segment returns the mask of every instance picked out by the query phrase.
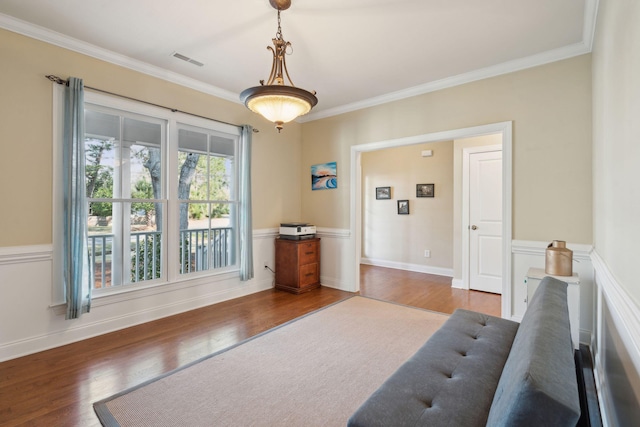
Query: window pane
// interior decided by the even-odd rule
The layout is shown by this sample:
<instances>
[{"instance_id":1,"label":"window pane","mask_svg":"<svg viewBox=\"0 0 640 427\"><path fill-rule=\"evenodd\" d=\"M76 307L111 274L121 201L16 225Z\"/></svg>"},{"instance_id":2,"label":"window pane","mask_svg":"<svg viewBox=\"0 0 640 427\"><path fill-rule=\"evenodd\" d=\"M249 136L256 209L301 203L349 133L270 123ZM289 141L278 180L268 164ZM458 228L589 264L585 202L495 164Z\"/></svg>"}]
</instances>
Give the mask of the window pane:
<instances>
[{"instance_id":1,"label":"window pane","mask_svg":"<svg viewBox=\"0 0 640 427\"><path fill-rule=\"evenodd\" d=\"M208 269L209 223L207 204L193 203L180 203L180 240L181 244L180 249L180 269L181 273L186 273Z\"/></svg>"},{"instance_id":2,"label":"window pane","mask_svg":"<svg viewBox=\"0 0 640 427\"><path fill-rule=\"evenodd\" d=\"M97 202L89 203L89 209L88 224L90 263L92 264L94 273L94 288L98 289L112 286L113 260L114 238L112 226L112 203Z\"/></svg>"},{"instance_id":3,"label":"window pane","mask_svg":"<svg viewBox=\"0 0 640 427\"><path fill-rule=\"evenodd\" d=\"M193 152L180 151L178 155L178 199L183 200L205 200L207 196L207 178L206 174L207 168L207 155Z\"/></svg>"},{"instance_id":4,"label":"window pane","mask_svg":"<svg viewBox=\"0 0 640 427\"><path fill-rule=\"evenodd\" d=\"M206 200L207 196L207 168L208 136L206 133L194 130L183 129L179 129L178 136L179 155L178 160L178 198L182 200Z\"/></svg>"},{"instance_id":5,"label":"window pane","mask_svg":"<svg viewBox=\"0 0 640 427\"><path fill-rule=\"evenodd\" d=\"M161 150L155 147L151 147L134 144L129 148L129 171L130 179L127 184L131 186L130 189L131 198L156 199L162 199L161 185L162 181L162 167ZM141 185L143 189L139 188Z\"/></svg>"},{"instance_id":6,"label":"window pane","mask_svg":"<svg viewBox=\"0 0 640 427\"><path fill-rule=\"evenodd\" d=\"M123 181L123 191L124 197L138 198L151 199L162 199L161 185L162 181L162 160L160 147L162 142L162 127L160 123L152 123L136 119L124 118L123 126L123 135L124 141L122 149L123 163L123 171L130 179ZM141 192L138 186L142 186L146 189Z\"/></svg>"},{"instance_id":7,"label":"window pane","mask_svg":"<svg viewBox=\"0 0 640 427\"><path fill-rule=\"evenodd\" d=\"M216 133L213 133L210 138L210 145L209 152L212 154L221 156L226 157L230 157L234 156L235 152L235 140L231 138L222 136Z\"/></svg>"},{"instance_id":8,"label":"window pane","mask_svg":"<svg viewBox=\"0 0 640 427\"><path fill-rule=\"evenodd\" d=\"M130 249L129 256L131 261L130 270L130 279L132 283L148 280L162 278L162 262L163 256L162 233L163 229L162 222L163 203L157 202L138 202L130 202ZM131 196L135 199L154 198L149 196L151 184L141 179L136 185L135 193Z\"/></svg>"},{"instance_id":9,"label":"window pane","mask_svg":"<svg viewBox=\"0 0 640 427\"><path fill-rule=\"evenodd\" d=\"M231 200L232 195L231 190L231 186L233 174L233 163L230 158L211 156L209 158L209 200L226 201Z\"/></svg>"},{"instance_id":10,"label":"window pane","mask_svg":"<svg viewBox=\"0 0 640 427\"><path fill-rule=\"evenodd\" d=\"M100 139L87 136L85 139L85 160L86 196L89 198L113 198L113 179L115 155L114 144L114 140L110 139Z\"/></svg>"},{"instance_id":11,"label":"window pane","mask_svg":"<svg viewBox=\"0 0 640 427\"><path fill-rule=\"evenodd\" d=\"M233 224L229 215L230 205L226 204L210 204L211 229L210 234L210 243L212 250L211 264L212 268L221 268L230 266L235 264L235 236L233 228Z\"/></svg>"},{"instance_id":12,"label":"window pane","mask_svg":"<svg viewBox=\"0 0 640 427\"><path fill-rule=\"evenodd\" d=\"M198 203L191 203L183 202L180 211L188 212L188 222L186 227L181 228L180 235L181 244L180 249L180 268L181 274L226 267L234 264L234 235L230 219L228 214L221 215L220 212L228 211L227 204Z\"/></svg>"},{"instance_id":13,"label":"window pane","mask_svg":"<svg viewBox=\"0 0 640 427\"><path fill-rule=\"evenodd\" d=\"M136 203L131 203L131 210L130 242L128 255L131 263L130 273L130 279L132 283L161 278L162 274L162 255L163 251L162 238L162 229L159 224L156 224L152 216L143 216L139 215L141 210L135 207ZM149 210L145 212L153 212Z\"/></svg>"},{"instance_id":14,"label":"window pane","mask_svg":"<svg viewBox=\"0 0 640 427\"><path fill-rule=\"evenodd\" d=\"M235 140L231 138L222 136L213 131L195 128L179 129L179 144L178 171L179 183L178 198L183 200L220 201L234 200L232 181L234 176L234 160Z\"/></svg>"}]
</instances>

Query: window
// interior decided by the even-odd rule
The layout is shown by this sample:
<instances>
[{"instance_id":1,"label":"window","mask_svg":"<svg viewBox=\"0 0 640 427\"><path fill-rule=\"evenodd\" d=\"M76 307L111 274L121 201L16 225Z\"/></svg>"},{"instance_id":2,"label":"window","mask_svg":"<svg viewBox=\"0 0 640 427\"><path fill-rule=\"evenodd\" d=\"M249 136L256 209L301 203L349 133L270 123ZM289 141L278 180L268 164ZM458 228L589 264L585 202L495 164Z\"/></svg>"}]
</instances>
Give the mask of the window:
<instances>
[{"instance_id":1,"label":"window","mask_svg":"<svg viewBox=\"0 0 640 427\"><path fill-rule=\"evenodd\" d=\"M85 170L87 194L90 260L93 266L96 295L113 290L148 286L212 274L237 270L238 238L237 219L239 207L237 194L239 129L212 121L96 94L87 94L85 104Z\"/></svg>"},{"instance_id":2,"label":"window","mask_svg":"<svg viewBox=\"0 0 640 427\"><path fill-rule=\"evenodd\" d=\"M123 285L166 277L163 271L163 218L166 211L166 199L163 186L163 161L166 144L166 121L88 105L85 109L85 172L87 191L90 259L93 266L95 289Z\"/></svg>"},{"instance_id":3,"label":"window","mask_svg":"<svg viewBox=\"0 0 640 427\"><path fill-rule=\"evenodd\" d=\"M235 264L235 236L234 229L237 198L235 188L235 158L236 144L234 139L215 131L179 124L178 135L178 178L177 197L179 205L180 261L180 273L185 274L205 270L228 267Z\"/></svg>"}]
</instances>

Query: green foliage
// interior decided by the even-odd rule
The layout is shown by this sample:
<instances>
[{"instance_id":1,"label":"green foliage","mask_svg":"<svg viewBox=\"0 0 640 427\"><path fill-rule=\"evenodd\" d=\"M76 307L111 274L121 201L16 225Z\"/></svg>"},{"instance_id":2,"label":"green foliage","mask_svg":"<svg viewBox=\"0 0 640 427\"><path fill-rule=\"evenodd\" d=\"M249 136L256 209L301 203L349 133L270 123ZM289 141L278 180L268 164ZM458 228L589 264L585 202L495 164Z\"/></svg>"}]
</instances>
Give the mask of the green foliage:
<instances>
[{"instance_id":1,"label":"green foliage","mask_svg":"<svg viewBox=\"0 0 640 427\"><path fill-rule=\"evenodd\" d=\"M227 164L228 160L222 157L210 157L210 174L209 197L210 200L229 200L229 177L227 173ZM217 204L212 206L211 217L218 218L229 214L229 204Z\"/></svg>"},{"instance_id":2,"label":"green foliage","mask_svg":"<svg viewBox=\"0 0 640 427\"><path fill-rule=\"evenodd\" d=\"M104 153L112 150L114 144L109 140L104 140L88 138L85 142L85 167L86 189L86 196L90 198L105 197L98 195L98 190L102 188L108 188L112 189L113 185L113 167L101 164Z\"/></svg>"},{"instance_id":3,"label":"green foliage","mask_svg":"<svg viewBox=\"0 0 640 427\"><path fill-rule=\"evenodd\" d=\"M181 265L181 272L185 273L190 271L191 257L191 246L187 238L181 238L180 243L180 259L182 260Z\"/></svg>"},{"instance_id":4,"label":"green foliage","mask_svg":"<svg viewBox=\"0 0 640 427\"><path fill-rule=\"evenodd\" d=\"M220 218L224 216L229 214L229 205L225 205L217 204L212 206L211 215L212 218Z\"/></svg>"},{"instance_id":5,"label":"green foliage","mask_svg":"<svg viewBox=\"0 0 640 427\"><path fill-rule=\"evenodd\" d=\"M101 164L104 153L110 151L113 145L109 140L91 139L85 140L85 155L86 163L85 167L86 193L87 197L92 198L101 198L110 199L113 195L113 167L107 166ZM95 202L90 205L91 210L90 214L102 217L112 216L112 203L104 202Z\"/></svg>"},{"instance_id":6,"label":"green foliage","mask_svg":"<svg viewBox=\"0 0 640 427\"><path fill-rule=\"evenodd\" d=\"M189 196L190 200L219 200L221 201L229 199L229 177L227 171L228 161L225 157L209 156L200 156L196 168L195 175L191 184ZM206 204L192 204L189 205L189 218L198 219L205 217L219 218L229 214L229 205L225 204L210 204L211 208L209 213L205 209ZM207 159L209 162L207 166Z\"/></svg>"},{"instance_id":7,"label":"green foliage","mask_svg":"<svg viewBox=\"0 0 640 427\"><path fill-rule=\"evenodd\" d=\"M153 189L152 184L144 179L139 179L135 184L132 194L132 199L153 199ZM155 212L155 203L151 202L133 202L131 206L132 212L144 211L145 216L148 217Z\"/></svg>"},{"instance_id":8,"label":"green foliage","mask_svg":"<svg viewBox=\"0 0 640 427\"><path fill-rule=\"evenodd\" d=\"M132 255L131 268L131 281L136 282L160 278L161 274L161 233L155 233L151 234L146 234L144 240L141 244L136 254ZM146 260L146 269L145 266L145 258Z\"/></svg>"},{"instance_id":9,"label":"green foliage","mask_svg":"<svg viewBox=\"0 0 640 427\"><path fill-rule=\"evenodd\" d=\"M103 217L112 216L112 203L108 202L93 202L90 204L91 214L96 216ZM95 198L112 198L112 186L98 187L95 192Z\"/></svg>"},{"instance_id":10,"label":"green foliage","mask_svg":"<svg viewBox=\"0 0 640 427\"><path fill-rule=\"evenodd\" d=\"M189 207L189 214L190 218L198 220L203 218L207 216L207 211L206 213L205 205L201 204L190 204Z\"/></svg>"}]
</instances>

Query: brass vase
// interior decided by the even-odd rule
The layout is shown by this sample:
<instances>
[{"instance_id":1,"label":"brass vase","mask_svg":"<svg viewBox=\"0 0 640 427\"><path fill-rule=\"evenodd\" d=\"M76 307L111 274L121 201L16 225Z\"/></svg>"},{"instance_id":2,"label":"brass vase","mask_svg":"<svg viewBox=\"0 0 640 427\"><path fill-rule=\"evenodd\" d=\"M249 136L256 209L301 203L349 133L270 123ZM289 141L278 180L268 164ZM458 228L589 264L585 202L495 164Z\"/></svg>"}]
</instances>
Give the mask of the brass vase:
<instances>
[{"instance_id":1,"label":"brass vase","mask_svg":"<svg viewBox=\"0 0 640 427\"><path fill-rule=\"evenodd\" d=\"M573 252L569 249L566 248L566 241L554 240L547 246L545 257L545 273L550 275L559 276L572 276Z\"/></svg>"}]
</instances>

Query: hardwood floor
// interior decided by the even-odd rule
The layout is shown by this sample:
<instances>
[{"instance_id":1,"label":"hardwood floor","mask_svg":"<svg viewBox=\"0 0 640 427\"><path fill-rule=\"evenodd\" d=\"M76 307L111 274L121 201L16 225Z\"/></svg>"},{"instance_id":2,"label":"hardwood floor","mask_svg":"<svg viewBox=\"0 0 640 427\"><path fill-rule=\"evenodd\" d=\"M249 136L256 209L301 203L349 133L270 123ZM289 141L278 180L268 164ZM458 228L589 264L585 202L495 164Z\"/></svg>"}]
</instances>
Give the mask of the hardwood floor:
<instances>
[{"instance_id":1,"label":"hardwood floor","mask_svg":"<svg viewBox=\"0 0 640 427\"><path fill-rule=\"evenodd\" d=\"M447 277L386 268L377 267L366 265L361 265L361 287L360 294L366 296L450 314L458 307L500 317L501 313L501 299L500 295L476 291L469 291L451 288L451 278Z\"/></svg>"},{"instance_id":2,"label":"hardwood floor","mask_svg":"<svg viewBox=\"0 0 640 427\"><path fill-rule=\"evenodd\" d=\"M273 290L266 291L130 328L54 349L0 363L0 426L100 426L92 407L92 403L179 367L300 316L353 295L347 292L324 287L299 295ZM450 289L450 279L435 276L367 266L361 266L361 295L448 313L459 307L500 315L500 296Z\"/></svg>"}]
</instances>

